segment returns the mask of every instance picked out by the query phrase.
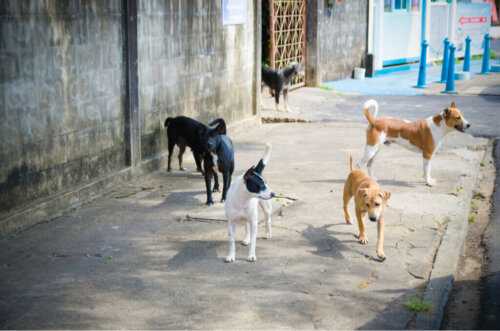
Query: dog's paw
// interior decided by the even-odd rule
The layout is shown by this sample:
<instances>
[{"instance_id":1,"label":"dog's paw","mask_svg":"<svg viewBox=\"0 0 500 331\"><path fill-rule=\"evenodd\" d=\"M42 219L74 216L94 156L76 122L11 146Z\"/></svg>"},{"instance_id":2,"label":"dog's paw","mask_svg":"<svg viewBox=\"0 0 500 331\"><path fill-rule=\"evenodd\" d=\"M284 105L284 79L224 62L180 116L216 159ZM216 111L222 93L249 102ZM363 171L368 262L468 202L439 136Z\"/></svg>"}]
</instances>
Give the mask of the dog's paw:
<instances>
[{"instance_id":1,"label":"dog's paw","mask_svg":"<svg viewBox=\"0 0 500 331\"><path fill-rule=\"evenodd\" d=\"M430 178L426 180L427 185L430 186L434 186L436 184L436 180L432 178Z\"/></svg>"},{"instance_id":2,"label":"dog's paw","mask_svg":"<svg viewBox=\"0 0 500 331\"><path fill-rule=\"evenodd\" d=\"M382 261L385 261L386 259L386 257L384 253L382 252L378 253L377 254L378 258Z\"/></svg>"},{"instance_id":3,"label":"dog's paw","mask_svg":"<svg viewBox=\"0 0 500 331\"><path fill-rule=\"evenodd\" d=\"M225 258L225 262L230 263L235 261L235 256L233 255L229 255Z\"/></svg>"},{"instance_id":4,"label":"dog's paw","mask_svg":"<svg viewBox=\"0 0 500 331\"><path fill-rule=\"evenodd\" d=\"M266 239L271 239L272 238L272 234L270 232L266 234Z\"/></svg>"},{"instance_id":5,"label":"dog's paw","mask_svg":"<svg viewBox=\"0 0 500 331\"><path fill-rule=\"evenodd\" d=\"M366 236L362 236L358 235L358 242L362 244L368 244L368 238L367 240Z\"/></svg>"},{"instance_id":6,"label":"dog's paw","mask_svg":"<svg viewBox=\"0 0 500 331\"><path fill-rule=\"evenodd\" d=\"M242 245L247 246L250 244L250 240L249 239L245 239L243 240L242 241Z\"/></svg>"},{"instance_id":7,"label":"dog's paw","mask_svg":"<svg viewBox=\"0 0 500 331\"><path fill-rule=\"evenodd\" d=\"M211 200L208 200L206 203L207 206L213 205L215 203Z\"/></svg>"},{"instance_id":8,"label":"dog's paw","mask_svg":"<svg viewBox=\"0 0 500 331\"><path fill-rule=\"evenodd\" d=\"M250 262L256 262L257 260L256 256L254 255L250 255L247 257L247 261Z\"/></svg>"},{"instance_id":9,"label":"dog's paw","mask_svg":"<svg viewBox=\"0 0 500 331\"><path fill-rule=\"evenodd\" d=\"M353 224L351 220L347 218L345 220L347 224L352 225Z\"/></svg>"}]
</instances>

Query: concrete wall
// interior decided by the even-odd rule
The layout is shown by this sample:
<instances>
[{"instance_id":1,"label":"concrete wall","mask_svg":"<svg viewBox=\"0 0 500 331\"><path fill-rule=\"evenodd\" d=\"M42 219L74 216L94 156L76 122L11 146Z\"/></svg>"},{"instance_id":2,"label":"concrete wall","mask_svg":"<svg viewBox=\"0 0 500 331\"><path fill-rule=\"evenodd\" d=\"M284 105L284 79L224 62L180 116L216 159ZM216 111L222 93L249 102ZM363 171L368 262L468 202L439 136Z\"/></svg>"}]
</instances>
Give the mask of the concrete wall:
<instances>
[{"instance_id":1,"label":"concrete wall","mask_svg":"<svg viewBox=\"0 0 500 331\"><path fill-rule=\"evenodd\" d=\"M139 90L139 97L141 128L141 155L144 160L167 150L167 141L163 123L168 116L185 115L207 123L218 117L223 117L229 124L254 115L253 101L255 64L254 21L254 2L247 0L247 25L222 26L221 7L221 0L182 0L166 1L140 0L138 8Z\"/></svg>"},{"instance_id":2,"label":"concrete wall","mask_svg":"<svg viewBox=\"0 0 500 331\"><path fill-rule=\"evenodd\" d=\"M221 116L230 124L255 115L260 91L260 28L255 23L260 17L260 1L248 1L248 19L245 25L222 27L220 0L48 0L0 1L0 235L16 231L51 217L72 205L86 201L103 191L135 176L159 169L164 166L167 147L164 121L167 116L186 115L206 123Z\"/></svg>"},{"instance_id":3,"label":"concrete wall","mask_svg":"<svg viewBox=\"0 0 500 331\"><path fill-rule=\"evenodd\" d=\"M310 0L307 4L307 50L306 79L307 85L314 86L325 81L342 79L351 77L354 67L360 67L365 58L367 41L368 1L364 0L347 0L327 6L325 1L318 1Z\"/></svg>"},{"instance_id":4,"label":"concrete wall","mask_svg":"<svg viewBox=\"0 0 500 331\"><path fill-rule=\"evenodd\" d=\"M12 1L0 1L0 209L1 215L20 206L85 183L125 167L124 135L122 96L121 1Z\"/></svg>"}]
</instances>

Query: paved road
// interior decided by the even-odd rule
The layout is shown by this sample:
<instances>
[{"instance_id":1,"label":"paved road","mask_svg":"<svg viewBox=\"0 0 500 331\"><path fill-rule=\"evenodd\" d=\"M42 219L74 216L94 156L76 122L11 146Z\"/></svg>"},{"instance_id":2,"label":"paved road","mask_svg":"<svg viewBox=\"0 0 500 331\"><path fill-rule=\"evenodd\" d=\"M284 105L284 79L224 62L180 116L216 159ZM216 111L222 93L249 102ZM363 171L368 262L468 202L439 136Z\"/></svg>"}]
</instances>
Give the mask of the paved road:
<instances>
[{"instance_id":1,"label":"paved road","mask_svg":"<svg viewBox=\"0 0 500 331\"><path fill-rule=\"evenodd\" d=\"M0 284L9 284L0 288L0 328L102 328L251 329L310 329L405 328L418 318L402 306L405 301L423 292L438 248L449 232L442 229L445 222L450 227L466 223L471 192L487 140L455 132L445 141L434 164L433 174L439 184L432 189L423 183L421 155L396 147L384 149L375 168L382 186L392 192L387 215L384 251L388 259L382 263L375 257L376 229L375 224L367 224L369 245L360 245L356 240L357 226L345 224L342 208L342 189L348 170L349 154L358 160L363 153L365 121L361 114L362 97L345 97L319 89L300 89L290 96L291 104L316 122L310 123L272 124L246 128L230 133L235 145L236 177L257 162L267 141L273 144L273 153L264 175L281 201L274 201L276 209L287 203L280 217L277 212L273 217L273 240L262 239L263 227L259 229L256 264L246 262L247 247L237 245L235 263L227 264L222 261L227 253L227 232L221 202L206 208L203 180L199 174L188 172L158 173L136 182L125 184L109 195L79 208L51 222L34 227L17 236L0 242ZM440 99L379 98L382 113L401 114L401 108L412 118L431 115L451 102L445 97ZM241 241L243 228L237 228L236 239ZM187 158L188 170L194 170L194 163ZM458 104L471 105L464 98Z\"/></svg>"},{"instance_id":2,"label":"paved road","mask_svg":"<svg viewBox=\"0 0 500 331\"><path fill-rule=\"evenodd\" d=\"M445 95L438 92L443 88L441 84L432 84L426 95L412 96L368 96L331 92L316 89L309 91L305 89L295 91L294 100L291 95L291 104L300 113L292 115L309 121L319 117L325 122L362 122L366 121L362 112L362 105L367 99L372 98L377 99L380 105L379 116L385 116L401 118L412 120L436 114L455 101L458 108L462 110L472 125L468 132L475 136L492 138L500 137L500 96L496 95ZM481 328L497 328L500 323L500 271L500 221L500 190L496 190L494 197L494 209L490 223L485 234L489 262L482 307ZM458 87L462 92L473 86L479 86L486 89L494 88L500 88L500 73L489 76L476 76L475 80L467 82L459 82ZM312 100L320 99L326 103L330 102L332 106L315 109ZM500 168L500 144L497 144L494 154L498 170ZM264 116L288 116L281 113L263 111ZM494 40L496 49L500 50L500 39ZM497 179L497 185L500 185L500 175ZM334 93L334 97L327 93Z\"/></svg>"}]
</instances>

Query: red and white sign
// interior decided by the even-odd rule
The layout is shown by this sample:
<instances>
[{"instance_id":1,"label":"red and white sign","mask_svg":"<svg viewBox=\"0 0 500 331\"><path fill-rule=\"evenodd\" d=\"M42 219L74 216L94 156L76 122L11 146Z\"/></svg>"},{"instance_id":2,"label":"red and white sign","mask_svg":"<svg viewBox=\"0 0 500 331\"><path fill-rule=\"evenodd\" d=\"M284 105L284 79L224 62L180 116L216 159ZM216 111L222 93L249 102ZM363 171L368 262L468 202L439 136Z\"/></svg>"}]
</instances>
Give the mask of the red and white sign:
<instances>
[{"instance_id":1,"label":"red and white sign","mask_svg":"<svg viewBox=\"0 0 500 331\"><path fill-rule=\"evenodd\" d=\"M458 20L461 25L467 24L471 24L471 23L475 24L480 23L484 23L488 22L488 17L465 17L463 16Z\"/></svg>"}]
</instances>

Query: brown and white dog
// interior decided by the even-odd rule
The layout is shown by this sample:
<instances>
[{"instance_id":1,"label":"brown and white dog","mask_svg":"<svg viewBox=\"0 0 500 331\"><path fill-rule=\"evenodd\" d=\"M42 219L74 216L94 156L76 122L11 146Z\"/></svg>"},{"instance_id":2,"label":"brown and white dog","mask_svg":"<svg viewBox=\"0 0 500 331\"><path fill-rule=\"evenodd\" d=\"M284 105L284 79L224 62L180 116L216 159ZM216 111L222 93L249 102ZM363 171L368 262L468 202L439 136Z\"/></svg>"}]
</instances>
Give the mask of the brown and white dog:
<instances>
[{"instance_id":1,"label":"brown and white dog","mask_svg":"<svg viewBox=\"0 0 500 331\"><path fill-rule=\"evenodd\" d=\"M370 221L377 222L377 230L378 234L377 243L377 256L382 260L386 259L383 249L384 234L385 222L384 224L385 207L387 202L391 195L391 193L382 189L376 181L369 176L364 170L358 169L353 169L353 161L351 155L350 160L350 167L351 171L344 185L343 200L343 207L345 215L345 219L348 224L352 224L351 217L347 206L354 195L356 217L357 217L359 232L358 238L360 243L364 244L368 243L363 219L367 213Z\"/></svg>"},{"instance_id":2,"label":"brown and white dog","mask_svg":"<svg viewBox=\"0 0 500 331\"><path fill-rule=\"evenodd\" d=\"M451 106L444 109L442 113L422 119L410 121L385 117L376 119L378 111L378 104L375 100L371 99L364 103L364 114L370 124L366 132L367 139L366 143L364 156L358 166L363 167L367 165L369 175L375 179L373 172L373 164L382 144L389 144L393 142L397 143L411 150L422 153L423 157L423 163L424 175L426 182L429 186L433 186L436 182L431 176L431 158L440 146L445 135L455 130L463 132L471 126L460 110L456 108L455 102L452 102ZM370 115L369 108L373 106L375 109L373 117Z\"/></svg>"}]
</instances>

